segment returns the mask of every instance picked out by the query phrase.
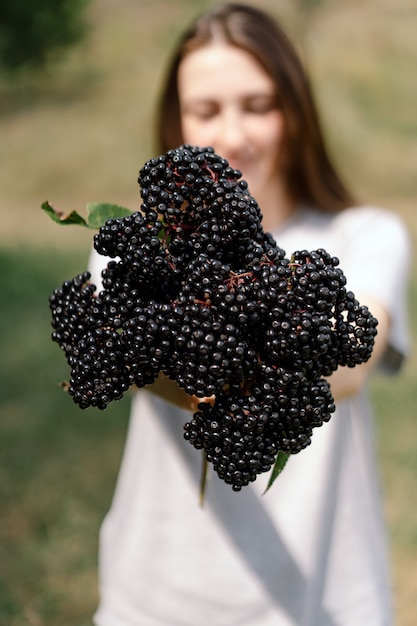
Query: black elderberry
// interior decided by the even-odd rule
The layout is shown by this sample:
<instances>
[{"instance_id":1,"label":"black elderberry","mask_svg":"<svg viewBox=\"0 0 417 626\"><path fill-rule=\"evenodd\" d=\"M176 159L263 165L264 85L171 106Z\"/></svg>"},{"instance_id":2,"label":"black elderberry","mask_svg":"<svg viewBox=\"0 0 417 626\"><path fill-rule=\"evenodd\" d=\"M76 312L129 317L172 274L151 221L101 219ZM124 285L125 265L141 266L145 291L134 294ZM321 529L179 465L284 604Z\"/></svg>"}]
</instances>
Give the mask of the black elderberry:
<instances>
[{"instance_id":1,"label":"black elderberry","mask_svg":"<svg viewBox=\"0 0 417 626\"><path fill-rule=\"evenodd\" d=\"M68 392L82 409L94 406L103 409L120 398L133 385L140 388L153 383L161 371L187 392L200 398L213 396L213 402L203 402L184 426L184 437L197 449L203 449L219 478L238 491L271 468L279 451L296 454L309 445L314 429L330 419L335 407L327 377L340 366L353 367L371 357L378 322L348 289L338 259L322 249L295 251L289 259L271 235L263 231L261 211L238 170L231 168L226 160L209 148L185 145L145 162L139 173L141 208L127 217L108 220L94 237L95 250L107 258L100 292L91 283L88 271L66 281L51 294L52 338L64 352L71 370Z\"/></svg>"}]
</instances>

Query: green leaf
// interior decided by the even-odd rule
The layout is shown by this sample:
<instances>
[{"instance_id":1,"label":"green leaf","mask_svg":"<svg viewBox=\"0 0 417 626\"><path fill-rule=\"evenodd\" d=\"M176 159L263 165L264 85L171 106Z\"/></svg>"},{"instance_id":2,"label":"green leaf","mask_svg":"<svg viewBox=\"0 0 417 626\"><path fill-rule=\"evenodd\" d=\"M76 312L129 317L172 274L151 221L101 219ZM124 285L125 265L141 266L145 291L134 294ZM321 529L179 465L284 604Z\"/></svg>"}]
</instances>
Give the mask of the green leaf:
<instances>
[{"instance_id":1,"label":"green leaf","mask_svg":"<svg viewBox=\"0 0 417 626\"><path fill-rule=\"evenodd\" d=\"M97 229L104 225L107 220L126 216L132 214L131 210L112 203L87 203L87 222L89 227Z\"/></svg>"},{"instance_id":2,"label":"green leaf","mask_svg":"<svg viewBox=\"0 0 417 626\"><path fill-rule=\"evenodd\" d=\"M75 211L66 214L61 210L54 206L48 201L42 203L41 207L49 216L52 220L61 225L77 225L93 229L98 229L105 224L107 220L119 217L123 217L132 214L131 210L115 204L107 203L88 203L86 208L87 214L86 219Z\"/></svg>"},{"instance_id":3,"label":"green leaf","mask_svg":"<svg viewBox=\"0 0 417 626\"><path fill-rule=\"evenodd\" d=\"M52 220L61 225L79 225L85 227L89 227L85 219L77 213L78 212L73 211L68 214L66 214L62 211L56 207L55 207L47 201L42 203L41 207L49 216Z\"/></svg>"},{"instance_id":4,"label":"green leaf","mask_svg":"<svg viewBox=\"0 0 417 626\"><path fill-rule=\"evenodd\" d=\"M264 494L266 493L275 481L278 476L284 468L287 462L290 455L282 451L278 451L274 466L273 466L269 480L266 488Z\"/></svg>"}]
</instances>

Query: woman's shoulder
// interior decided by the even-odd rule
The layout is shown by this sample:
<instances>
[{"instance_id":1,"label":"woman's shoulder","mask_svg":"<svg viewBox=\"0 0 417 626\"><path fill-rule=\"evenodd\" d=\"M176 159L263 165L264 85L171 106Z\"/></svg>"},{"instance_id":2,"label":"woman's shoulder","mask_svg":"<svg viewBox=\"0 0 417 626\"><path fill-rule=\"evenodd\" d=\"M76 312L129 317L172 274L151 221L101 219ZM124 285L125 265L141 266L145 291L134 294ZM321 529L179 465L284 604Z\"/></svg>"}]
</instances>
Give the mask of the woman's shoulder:
<instances>
[{"instance_id":1,"label":"woman's shoulder","mask_svg":"<svg viewBox=\"0 0 417 626\"><path fill-rule=\"evenodd\" d=\"M381 243L386 240L387 244L399 245L408 249L411 245L409 231L403 219L400 215L389 209L383 207L372 205L360 205L347 208L339 213L335 214L334 221L335 228L341 232L347 237L357 237L362 240L377 241Z\"/></svg>"},{"instance_id":2,"label":"woman's shoulder","mask_svg":"<svg viewBox=\"0 0 417 626\"><path fill-rule=\"evenodd\" d=\"M289 222L289 228L295 228L308 230L312 229L321 232L332 232L336 237L338 232L371 234L373 232L377 232L388 231L393 228L393 233L397 232L406 238L408 232L405 224L401 216L389 209L374 205L356 205L337 212L329 212L318 209L314 207L306 206L300 207L295 215L293 220Z\"/></svg>"},{"instance_id":3,"label":"woman's shoulder","mask_svg":"<svg viewBox=\"0 0 417 626\"><path fill-rule=\"evenodd\" d=\"M389 224L397 224L398 227L405 228L404 223L402 218L392 210L380 206L364 204L351 206L336 212L328 212L312 206L301 206L295 215L295 222L302 223L309 222L310 224L329 225L336 225L343 224L347 226L361 226L372 223Z\"/></svg>"},{"instance_id":4,"label":"woman's shoulder","mask_svg":"<svg viewBox=\"0 0 417 626\"><path fill-rule=\"evenodd\" d=\"M389 209L368 205L360 205L350 207L338 212L328 212L309 206L300 206L292 217L279 231L274 234L278 243L288 252L303 247L309 249L321 247L333 251L338 256L346 256L350 250L373 251L371 250L386 249L389 244L406 251L410 249L410 243L407 229L401 217Z\"/></svg>"},{"instance_id":5,"label":"woman's shoulder","mask_svg":"<svg viewBox=\"0 0 417 626\"><path fill-rule=\"evenodd\" d=\"M335 219L339 222L347 225L351 224L360 228L368 226L376 227L380 226L385 227L394 227L400 230L407 231L406 227L402 217L390 209L374 205L357 205L345 209L335 214Z\"/></svg>"}]
</instances>

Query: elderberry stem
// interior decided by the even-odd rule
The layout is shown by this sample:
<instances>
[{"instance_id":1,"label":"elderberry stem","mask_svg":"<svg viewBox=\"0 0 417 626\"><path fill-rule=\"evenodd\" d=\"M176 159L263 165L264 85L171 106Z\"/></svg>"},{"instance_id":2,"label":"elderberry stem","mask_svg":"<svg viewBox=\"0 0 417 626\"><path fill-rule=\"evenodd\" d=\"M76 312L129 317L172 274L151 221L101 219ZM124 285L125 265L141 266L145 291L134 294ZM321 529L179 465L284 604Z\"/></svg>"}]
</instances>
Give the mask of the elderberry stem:
<instances>
[{"instance_id":1,"label":"elderberry stem","mask_svg":"<svg viewBox=\"0 0 417 626\"><path fill-rule=\"evenodd\" d=\"M202 508L204 504L206 489L207 479L208 467L208 463L206 454L203 449L202 454L201 474L200 481L200 494L199 503Z\"/></svg>"}]
</instances>

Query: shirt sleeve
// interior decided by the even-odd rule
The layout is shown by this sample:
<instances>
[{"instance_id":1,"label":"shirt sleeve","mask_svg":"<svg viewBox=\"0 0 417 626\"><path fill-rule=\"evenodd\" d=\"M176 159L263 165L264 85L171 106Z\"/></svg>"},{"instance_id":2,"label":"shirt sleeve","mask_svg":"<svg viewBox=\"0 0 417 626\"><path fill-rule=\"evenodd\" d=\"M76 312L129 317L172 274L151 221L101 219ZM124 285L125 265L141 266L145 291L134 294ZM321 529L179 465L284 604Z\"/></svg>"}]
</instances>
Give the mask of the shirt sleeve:
<instances>
[{"instance_id":1,"label":"shirt sleeve","mask_svg":"<svg viewBox=\"0 0 417 626\"><path fill-rule=\"evenodd\" d=\"M401 218L395 214L385 210L373 207L364 207L357 209L350 209L340 214L344 236L343 254L341 260L341 266L347 278L347 288L353 291L363 305L367 297L380 303L387 311L391 320L391 327L388 347L380 365L387 371L394 372L399 369L410 348L410 342L408 320L408 287L412 248L409 234Z\"/></svg>"}]
</instances>

